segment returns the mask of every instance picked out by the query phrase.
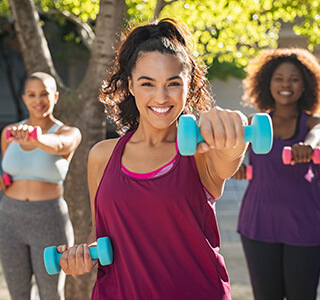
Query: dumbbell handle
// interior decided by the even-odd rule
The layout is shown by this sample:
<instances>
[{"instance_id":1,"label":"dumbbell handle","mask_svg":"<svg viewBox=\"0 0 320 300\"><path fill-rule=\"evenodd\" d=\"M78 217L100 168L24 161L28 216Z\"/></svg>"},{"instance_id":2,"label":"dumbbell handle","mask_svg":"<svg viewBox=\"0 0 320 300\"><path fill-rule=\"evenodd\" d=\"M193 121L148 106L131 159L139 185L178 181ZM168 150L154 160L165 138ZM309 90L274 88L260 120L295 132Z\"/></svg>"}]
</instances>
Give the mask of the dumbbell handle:
<instances>
[{"instance_id":1,"label":"dumbbell handle","mask_svg":"<svg viewBox=\"0 0 320 300\"><path fill-rule=\"evenodd\" d=\"M41 127L37 126L30 132L29 133L29 138L33 138L34 140L38 140L38 130L40 130L40 128ZM10 139L9 138L13 137L13 136L10 129L7 129L6 134L6 139Z\"/></svg>"},{"instance_id":2,"label":"dumbbell handle","mask_svg":"<svg viewBox=\"0 0 320 300\"><path fill-rule=\"evenodd\" d=\"M91 246L93 247L89 247L90 255L92 260L95 260L99 258L98 253L98 251L97 246ZM59 261L63 253L57 252L57 257Z\"/></svg>"},{"instance_id":3,"label":"dumbbell handle","mask_svg":"<svg viewBox=\"0 0 320 300\"><path fill-rule=\"evenodd\" d=\"M252 140L253 134L254 134L252 125L247 125L245 126L244 127L244 138L243 142L250 142ZM200 131L200 127L198 126L196 126L197 138L197 144L202 143L200 142L205 142L204 138L201 136Z\"/></svg>"},{"instance_id":4,"label":"dumbbell handle","mask_svg":"<svg viewBox=\"0 0 320 300\"><path fill-rule=\"evenodd\" d=\"M282 159L283 163L287 165L291 163L292 157L292 151L291 153L292 148L290 146L286 146L283 148L282 155ZM312 155L312 159L315 165L316 164L320 164L320 148L315 148L313 151Z\"/></svg>"}]
</instances>

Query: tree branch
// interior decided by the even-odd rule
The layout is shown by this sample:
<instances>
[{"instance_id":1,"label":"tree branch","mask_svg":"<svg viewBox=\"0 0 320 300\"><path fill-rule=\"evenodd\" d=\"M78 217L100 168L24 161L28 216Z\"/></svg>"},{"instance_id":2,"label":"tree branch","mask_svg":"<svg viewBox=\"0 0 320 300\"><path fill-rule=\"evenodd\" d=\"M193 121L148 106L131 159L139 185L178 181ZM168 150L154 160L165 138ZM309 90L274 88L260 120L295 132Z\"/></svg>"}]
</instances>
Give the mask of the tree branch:
<instances>
[{"instance_id":1,"label":"tree branch","mask_svg":"<svg viewBox=\"0 0 320 300\"><path fill-rule=\"evenodd\" d=\"M33 0L9 0L10 8L14 21L14 25L18 40L21 47L21 51L27 73L29 74L36 71L43 71L52 74L56 79L58 84L62 89L66 89L60 77L54 67L51 54L45 37L39 22L39 15L37 11Z\"/></svg>"},{"instance_id":2,"label":"tree branch","mask_svg":"<svg viewBox=\"0 0 320 300\"><path fill-rule=\"evenodd\" d=\"M90 25L84 22L79 18L73 14L65 10L53 9L50 10L46 12L42 11L43 14L47 14L51 15L55 14L59 14L63 16L74 24L76 25L78 33L81 38L82 41L86 48L90 51L92 48L93 43L95 39L95 34Z\"/></svg>"},{"instance_id":3,"label":"tree branch","mask_svg":"<svg viewBox=\"0 0 320 300\"><path fill-rule=\"evenodd\" d=\"M177 0L166 1L164 0L158 0L156 6L154 13L154 20L158 18L159 17L161 12L166 6L171 4L177 1Z\"/></svg>"}]
</instances>

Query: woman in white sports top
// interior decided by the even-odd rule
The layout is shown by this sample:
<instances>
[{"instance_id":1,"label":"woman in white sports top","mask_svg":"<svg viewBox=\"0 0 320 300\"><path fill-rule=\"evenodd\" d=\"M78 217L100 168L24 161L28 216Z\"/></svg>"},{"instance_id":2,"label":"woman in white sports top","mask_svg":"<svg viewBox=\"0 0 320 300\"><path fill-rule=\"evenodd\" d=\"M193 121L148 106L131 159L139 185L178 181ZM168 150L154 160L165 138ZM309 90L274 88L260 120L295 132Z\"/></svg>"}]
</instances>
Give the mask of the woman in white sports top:
<instances>
[{"instance_id":1,"label":"woman in white sports top","mask_svg":"<svg viewBox=\"0 0 320 300\"><path fill-rule=\"evenodd\" d=\"M73 244L74 237L66 203L63 197L63 183L67 174L70 161L81 140L81 134L78 128L65 125L54 117L53 112L54 107L59 97L55 80L51 75L41 72L37 72L30 75L26 81L22 97L29 113L29 118L18 123L7 126L3 131L1 136L2 166L4 174L0 179L0 189L4 191L0 204L0 258L5 277L12 300L19 299L30 299L31 278L34 274L41 299L64 299L64 290L65 274L60 274L53 276L48 276L43 263L43 248L57 243L57 239L62 243Z\"/></svg>"}]
</instances>

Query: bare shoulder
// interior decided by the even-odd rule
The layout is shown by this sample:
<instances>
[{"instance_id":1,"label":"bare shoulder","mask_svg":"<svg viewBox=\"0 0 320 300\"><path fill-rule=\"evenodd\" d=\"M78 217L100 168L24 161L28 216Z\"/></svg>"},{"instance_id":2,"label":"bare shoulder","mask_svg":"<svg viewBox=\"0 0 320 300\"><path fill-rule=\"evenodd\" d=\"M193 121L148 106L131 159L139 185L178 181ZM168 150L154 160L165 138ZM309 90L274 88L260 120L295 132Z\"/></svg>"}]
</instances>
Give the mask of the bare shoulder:
<instances>
[{"instance_id":1,"label":"bare shoulder","mask_svg":"<svg viewBox=\"0 0 320 300\"><path fill-rule=\"evenodd\" d=\"M114 139L110 139L101 141L94 145L91 149L89 153L88 164L88 169L96 169L97 173L98 173L102 172L105 168L109 160L116 145L120 138L116 138Z\"/></svg>"},{"instance_id":2,"label":"bare shoulder","mask_svg":"<svg viewBox=\"0 0 320 300\"><path fill-rule=\"evenodd\" d=\"M320 124L320 114L318 113L311 115L308 116L307 121L307 125L310 131L314 126L315 126L319 124Z\"/></svg>"},{"instance_id":3,"label":"bare shoulder","mask_svg":"<svg viewBox=\"0 0 320 300\"><path fill-rule=\"evenodd\" d=\"M57 135L70 134L76 134L81 136L81 131L76 127L67 125L63 123L63 124L56 133Z\"/></svg>"},{"instance_id":4,"label":"bare shoulder","mask_svg":"<svg viewBox=\"0 0 320 300\"><path fill-rule=\"evenodd\" d=\"M109 139L101 141L95 144L91 149L89 155L90 156L95 159L99 160L100 157L110 157L116 145L120 138L115 138L113 139Z\"/></svg>"}]
</instances>

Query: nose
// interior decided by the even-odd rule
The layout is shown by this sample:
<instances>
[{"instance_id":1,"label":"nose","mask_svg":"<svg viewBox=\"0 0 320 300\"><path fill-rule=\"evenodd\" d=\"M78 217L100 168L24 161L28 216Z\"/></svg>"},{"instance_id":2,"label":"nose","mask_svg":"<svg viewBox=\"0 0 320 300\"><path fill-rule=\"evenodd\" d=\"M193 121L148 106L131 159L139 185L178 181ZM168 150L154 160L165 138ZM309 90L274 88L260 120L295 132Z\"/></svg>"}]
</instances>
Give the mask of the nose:
<instances>
[{"instance_id":1,"label":"nose","mask_svg":"<svg viewBox=\"0 0 320 300\"><path fill-rule=\"evenodd\" d=\"M282 85L285 87L290 87L291 86L291 82L290 79L285 80L287 79L283 80Z\"/></svg>"},{"instance_id":2,"label":"nose","mask_svg":"<svg viewBox=\"0 0 320 300\"><path fill-rule=\"evenodd\" d=\"M157 90L156 95L156 99L155 99L158 104L162 104L167 102L168 100L168 91L166 87L159 87Z\"/></svg>"}]
</instances>

